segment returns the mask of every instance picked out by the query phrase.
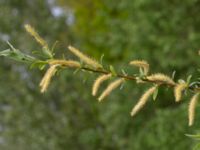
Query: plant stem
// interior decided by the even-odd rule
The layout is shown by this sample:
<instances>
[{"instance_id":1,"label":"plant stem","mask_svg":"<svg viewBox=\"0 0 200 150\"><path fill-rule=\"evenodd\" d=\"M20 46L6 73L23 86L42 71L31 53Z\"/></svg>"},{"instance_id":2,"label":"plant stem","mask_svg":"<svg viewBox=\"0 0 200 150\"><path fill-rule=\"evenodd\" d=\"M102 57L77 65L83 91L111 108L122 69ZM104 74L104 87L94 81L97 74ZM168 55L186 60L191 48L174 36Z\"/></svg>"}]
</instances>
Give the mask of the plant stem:
<instances>
[{"instance_id":1,"label":"plant stem","mask_svg":"<svg viewBox=\"0 0 200 150\"><path fill-rule=\"evenodd\" d=\"M85 67L81 67L80 69L96 73L104 74L108 74L112 72L104 69L96 69ZM178 84L174 83L176 84L165 83L167 82L164 83L159 81L152 81L145 78L141 78L141 81L152 83L158 84L161 85L165 85L170 87L174 87ZM137 79L137 77L135 76L126 75L117 73L116 76L116 77L123 78L127 80L132 80L136 81ZM194 92L198 92L200 91L200 87L189 87L187 88Z\"/></svg>"},{"instance_id":2,"label":"plant stem","mask_svg":"<svg viewBox=\"0 0 200 150\"><path fill-rule=\"evenodd\" d=\"M93 72L97 73L106 74L112 73L111 72L104 69L105 70L96 70L91 68L83 67L80 69ZM129 80L136 80L136 77L134 76L125 75L121 74L116 74L117 77L123 78Z\"/></svg>"}]
</instances>

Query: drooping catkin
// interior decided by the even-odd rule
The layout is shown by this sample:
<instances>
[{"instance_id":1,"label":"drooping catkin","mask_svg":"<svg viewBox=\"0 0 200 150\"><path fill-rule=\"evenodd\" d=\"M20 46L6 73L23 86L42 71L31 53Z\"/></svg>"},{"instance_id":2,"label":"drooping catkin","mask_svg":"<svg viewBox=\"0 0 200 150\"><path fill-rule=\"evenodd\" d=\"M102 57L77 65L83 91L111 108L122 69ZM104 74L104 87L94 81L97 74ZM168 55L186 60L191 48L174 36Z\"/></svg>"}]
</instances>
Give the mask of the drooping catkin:
<instances>
[{"instance_id":1,"label":"drooping catkin","mask_svg":"<svg viewBox=\"0 0 200 150\"><path fill-rule=\"evenodd\" d=\"M98 99L100 101L101 101L106 97L115 89L121 85L125 80L123 79L118 79L114 81L108 85L108 86L103 92Z\"/></svg>"},{"instance_id":2,"label":"drooping catkin","mask_svg":"<svg viewBox=\"0 0 200 150\"><path fill-rule=\"evenodd\" d=\"M181 83L177 84L174 88L174 91L175 101L178 102L181 100L183 91L186 89L188 85L185 83Z\"/></svg>"},{"instance_id":3,"label":"drooping catkin","mask_svg":"<svg viewBox=\"0 0 200 150\"><path fill-rule=\"evenodd\" d=\"M95 96L96 96L96 95L101 84L105 81L112 77L112 74L105 74L107 75L102 75L98 77L95 81L93 85L92 91L92 95Z\"/></svg>"},{"instance_id":4,"label":"drooping catkin","mask_svg":"<svg viewBox=\"0 0 200 150\"><path fill-rule=\"evenodd\" d=\"M63 66L75 68L80 68L81 66L79 62L78 61L68 60L53 60L49 61L50 66L51 65L55 65L58 64Z\"/></svg>"},{"instance_id":5,"label":"drooping catkin","mask_svg":"<svg viewBox=\"0 0 200 150\"><path fill-rule=\"evenodd\" d=\"M102 68L102 65L100 64L95 60L90 58L81 52L77 49L71 46L68 46L68 48L72 53L78 57L84 62L90 66L94 67L95 68Z\"/></svg>"},{"instance_id":6,"label":"drooping catkin","mask_svg":"<svg viewBox=\"0 0 200 150\"><path fill-rule=\"evenodd\" d=\"M39 35L31 25L27 24L24 26L26 30L30 35L34 37L37 42L43 47L47 49L49 49L48 46L48 45L44 39Z\"/></svg>"},{"instance_id":7,"label":"drooping catkin","mask_svg":"<svg viewBox=\"0 0 200 150\"><path fill-rule=\"evenodd\" d=\"M149 81L153 81L163 83L163 82L167 84L174 85L175 85L175 82L168 76L164 74L158 73L154 74L153 74L149 76L147 76L147 78Z\"/></svg>"},{"instance_id":8,"label":"drooping catkin","mask_svg":"<svg viewBox=\"0 0 200 150\"><path fill-rule=\"evenodd\" d=\"M50 66L50 67L46 72L41 81L39 85L40 85L41 89L41 93L44 93L47 89L51 80L52 76L56 73L57 69L55 68L60 65L54 65Z\"/></svg>"},{"instance_id":9,"label":"drooping catkin","mask_svg":"<svg viewBox=\"0 0 200 150\"><path fill-rule=\"evenodd\" d=\"M144 107L144 106L148 100L149 97L154 93L157 88L157 86L152 86L154 87L149 88L141 97L138 102L134 107L131 112L131 116L133 116Z\"/></svg>"},{"instance_id":10,"label":"drooping catkin","mask_svg":"<svg viewBox=\"0 0 200 150\"><path fill-rule=\"evenodd\" d=\"M134 66L143 68L146 75L149 71L149 64L144 60L133 60L135 61L131 61L129 64Z\"/></svg>"},{"instance_id":11,"label":"drooping catkin","mask_svg":"<svg viewBox=\"0 0 200 150\"><path fill-rule=\"evenodd\" d=\"M200 93L198 93L194 95L191 99L189 105L188 111L188 115L189 123L188 121L189 126L192 126L194 122L195 114L195 108L197 104L197 101L199 97Z\"/></svg>"}]
</instances>

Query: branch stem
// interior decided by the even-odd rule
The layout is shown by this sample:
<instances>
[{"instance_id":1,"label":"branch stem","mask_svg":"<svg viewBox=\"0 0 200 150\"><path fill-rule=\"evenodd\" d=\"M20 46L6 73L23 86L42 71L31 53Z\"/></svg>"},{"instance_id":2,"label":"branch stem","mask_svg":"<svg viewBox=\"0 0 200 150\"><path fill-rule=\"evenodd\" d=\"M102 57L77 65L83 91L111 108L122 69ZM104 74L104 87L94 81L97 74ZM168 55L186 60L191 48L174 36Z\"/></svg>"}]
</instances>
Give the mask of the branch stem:
<instances>
[{"instance_id":1,"label":"branch stem","mask_svg":"<svg viewBox=\"0 0 200 150\"><path fill-rule=\"evenodd\" d=\"M96 69L85 67L81 67L80 69L87 71L88 71L101 74L108 74L112 72L104 69ZM164 82L156 81L152 81L145 78L141 78L141 81L152 83L158 84L161 85L165 85L171 87L175 87L177 84L176 83L172 84ZM116 77L123 78L127 80L132 80L136 81L137 79L137 77L135 76L126 75L117 73L116 76ZM188 89L194 92L198 92L200 91L200 87L188 87Z\"/></svg>"}]
</instances>

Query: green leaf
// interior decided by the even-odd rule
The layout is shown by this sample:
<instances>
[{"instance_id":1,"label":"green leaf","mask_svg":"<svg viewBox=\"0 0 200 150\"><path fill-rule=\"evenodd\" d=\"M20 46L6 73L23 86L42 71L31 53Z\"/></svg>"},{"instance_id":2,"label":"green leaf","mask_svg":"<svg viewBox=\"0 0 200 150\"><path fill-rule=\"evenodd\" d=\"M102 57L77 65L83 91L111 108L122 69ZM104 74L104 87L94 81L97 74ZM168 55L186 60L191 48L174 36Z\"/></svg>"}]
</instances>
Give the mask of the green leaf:
<instances>
[{"instance_id":1,"label":"green leaf","mask_svg":"<svg viewBox=\"0 0 200 150\"><path fill-rule=\"evenodd\" d=\"M120 87L120 91L121 90L124 88L125 82L123 82Z\"/></svg>"},{"instance_id":2,"label":"green leaf","mask_svg":"<svg viewBox=\"0 0 200 150\"><path fill-rule=\"evenodd\" d=\"M8 57L9 58L15 60L19 62L32 63L37 60L36 59L36 58L33 57L29 55L23 53L16 49L14 50L8 49L0 52L0 56Z\"/></svg>"},{"instance_id":3,"label":"green leaf","mask_svg":"<svg viewBox=\"0 0 200 150\"><path fill-rule=\"evenodd\" d=\"M73 72L74 75L78 73L78 72L82 69L78 68Z\"/></svg>"},{"instance_id":4,"label":"green leaf","mask_svg":"<svg viewBox=\"0 0 200 150\"><path fill-rule=\"evenodd\" d=\"M9 49L5 50L4 50L0 52L0 56L6 56L4 57L10 56L10 55L12 51Z\"/></svg>"},{"instance_id":5,"label":"green leaf","mask_svg":"<svg viewBox=\"0 0 200 150\"><path fill-rule=\"evenodd\" d=\"M23 53L17 49L15 49L11 43L7 42L7 43L10 47L11 48L0 52L0 56L8 57L8 58L21 62L30 63L34 63L32 62L36 61L36 58L33 57L29 55Z\"/></svg>"},{"instance_id":6,"label":"green leaf","mask_svg":"<svg viewBox=\"0 0 200 150\"><path fill-rule=\"evenodd\" d=\"M103 62L104 54L102 54L100 58L100 63L103 64Z\"/></svg>"},{"instance_id":7,"label":"green leaf","mask_svg":"<svg viewBox=\"0 0 200 150\"><path fill-rule=\"evenodd\" d=\"M126 76L127 74L124 69L121 69L122 73L122 74Z\"/></svg>"},{"instance_id":8,"label":"green leaf","mask_svg":"<svg viewBox=\"0 0 200 150\"><path fill-rule=\"evenodd\" d=\"M174 80L176 72L175 69L172 74L172 79Z\"/></svg>"},{"instance_id":9,"label":"green leaf","mask_svg":"<svg viewBox=\"0 0 200 150\"><path fill-rule=\"evenodd\" d=\"M200 140L200 134L193 135L189 134L185 134L186 136L196 139Z\"/></svg>"},{"instance_id":10,"label":"green leaf","mask_svg":"<svg viewBox=\"0 0 200 150\"><path fill-rule=\"evenodd\" d=\"M191 81L192 75L190 75L187 77L187 81L186 79L188 86L190 82Z\"/></svg>"},{"instance_id":11,"label":"green leaf","mask_svg":"<svg viewBox=\"0 0 200 150\"><path fill-rule=\"evenodd\" d=\"M182 79L180 79L179 78L178 83L184 83L186 82Z\"/></svg>"},{"instance_id":12,"label":"green leaf","mask_svg":"<svg viewBox=\"0 0 200 150\"><path fill-rule=\"evenodd\" d=\"M43 47L42 50L43 54L48 58L53 58L53 54L52 53L49 49L48 47Z\"/></svg>"},{"instance_id":13,"label":"green leaf","mask_svg":"<svg viewBox=\"0 0 200 150\"><path fill-rule=\"evenodd\" d=\"M55 41L51 49L52 54L53 53L56 47L59 42L60 41Z\"/></svg>"},{"instance_id":14,"label":"green leaf","mask_svg":"<svg viewBox=\"0 0 200 150\"><path fill-rule=\"evenodd\" d=\"M40 66L39 64L39 69L42 70L44 69L46 65L45 64L41 64Z\"/></svg>"},{"instance_id":15,"label":"green leaf","mask_svg":"<svg viewBox=\"0 0 200 150\"><path fill-rule=\"evenodd\" d=\"M141 67L139 68L140 76L144 76L144 71Z\"/></svg>"},{"instance_id":16,"label":"green leaf","mask_svg":"<svg viewBox=\"0 0 200 150\"><path fill-rule=\"evenodd\" d=\"M113 76L116 76L117 74L113 66L111 64L110 66L110 70Z\"/></svg>"},{"instance_id":17,"label":"green leaf","mask_svg":"<svg viewBox=\"0 0 200 150\"><path fill-rule=\"evenodd\" d=\"M31 64L30 68L33 69L31 68L37 67L41 70L43 70L45 67L47 63L46 61L35 61L35 62Z\"/></svg>"},{"instance_id":18,"label":"green leaf","mask_svg":"<svg viewBox=\"0 0 200 150\"><path fill-rule=\"evenodd\" d=\"M158 93L158 89L157 87L153 94L153 100L155 101L157 97Z\"/></svg>"}]
</instances>

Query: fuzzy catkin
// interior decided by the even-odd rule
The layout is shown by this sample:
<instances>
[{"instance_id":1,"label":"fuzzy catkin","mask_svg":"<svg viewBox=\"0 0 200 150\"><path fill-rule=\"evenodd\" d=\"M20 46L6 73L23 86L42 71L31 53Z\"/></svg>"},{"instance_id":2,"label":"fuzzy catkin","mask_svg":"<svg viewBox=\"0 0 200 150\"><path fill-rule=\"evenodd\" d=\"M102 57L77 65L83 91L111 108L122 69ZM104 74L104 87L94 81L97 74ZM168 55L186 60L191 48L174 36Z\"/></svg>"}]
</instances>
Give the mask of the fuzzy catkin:
<instances>
[{"instance_id":1,"label":"fuzzy catkin","mask_svg":"<svg viewBox=\"0 0 200 150\"><path fill-rule=\"evenodd\" d=\"M102 65L97 62L97 61L90 58L81 52L77 49L71 46L68 46L68 48L72 53L78 57L84 62L89 65L95 68L102 68Z\"/></svg>"},{"instance_id":2,"label":"fuzzy catkin","mask_svg":"<svg viewBox=\"0 0 200 150\"><path fill-rule=\"evenodd\" d=\"M41 93L44 93L47 89L51 80L52 76L56 73L57 69L55 68L59 65L54 65L50 66L50 67L46 72L41 81L39 85L40 85L41 89Z\"/></svg>"},{"instance_id":3,"label":"fuzzy catkin","mask_svg":"<svg viewBox=\"0 0 200 150\"><path fill-rule=\"evenodd\" d=\"M133 60L135 61L131 61L129 64L134 66L143 68L146 75L149 71L149 64L144 60Z\"/></svg>"},{"instance_id":4,"label":"fuzzy catkin","mask_svg":"<svg viewBox=\"0 0 200 150\"><path fill-rule=\"evenodd\" d=\"M144 107L144 106L148 100L149 97L154 93L157 88L157 86L154 86L152 87L145 92L141 97L138 102L134 107L131 112L131 116L133 116Z\"/></svg>"},{"instance_id":5,"label":"fuzzy catkin","mask_svg":"<svg viewBox=\"0 0 200 150\"><path fill-rule=\"evenodd\" d=\"M108 85L108 86L103 92L98 99L100 101L101 101L106 97L115 89L119 86L124 82L124 79L118 79L114 81Z\"/></svg>"},{"instance_id":6,"label":"fuzzy catkin","mask_svg":"<svg viewBox=\"0 0 200 150\"><path fill-rule=\"evenodd\" d=\"M96 96L96 95L101 84L105 81L112 77L112 74L105 74L107 75L102 75L98 77L95 81L93 85L92 91L92 95L95 96Z\"/></svg>"},{"instance_id":7,"label":"fuzzy catkin","mask_svg":"<svg viewBox=\"0 0 200 150\"><path fill-rule=\"evenodd\" d=\"M41 37L40 36L35 30L35 29L28 24L26 24L25 27L26 31L32 36L33 36L38 43L43 47L48 49L48 45L45 40Z\"/></svg>"},{"instance_id":8,"label":"fuzzy catkin","mask_svg":"<svg viewBox=\"0 0 200 150\"><path fill-rule=\"evenodd\" d=\"M174 87L174 91L175 101L178 102L181 100L182 96L182 92L186 89L188 85L185 83L180 83L178 84Z\"/></svg>"},{"instance_id":9,"label":"fuzzy catkin","mask_svg":"<svg viewBox=\"0 0 200 150\"><path fill-rule=\"evenodd\" d=\"M49 61L49 64L52 65L60 64L60 65L74 68L80 68L81 66L79 62L78 61L68 60L53 60Z\"/></svg>"},{"instance_id":10,"label":"fuzzy catkin","mask_svg":"<svg viewBox=\"0 0 200 150\"><path fill-rule=\"evenodd\" d=\"M164 74L158 73L154 74L153 74L149 76L147 76L147 79L150 81L159 82L163 83L163 82L167 84L174 85L175 85L175 82L168 76Z\"/></svg>"},{"instance_id":11,"label":"fuzzy catkin","mask_svg":"<svg viewBox=\"0 0 200 150\"><path fill-rule=\"evenodd\" d=\"M188 118L189 120L188 125L191 126L193 125L195 116L195 108L197 104L197 99L198 101L199 95L200 93L195 94L192 98L191 98L188 109Z\"/></svg>"}]
</instances>

